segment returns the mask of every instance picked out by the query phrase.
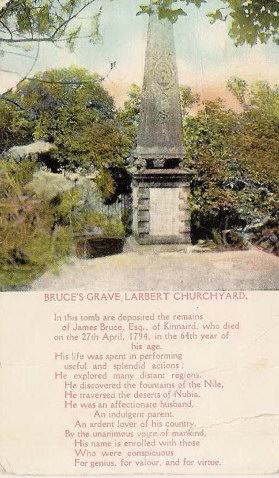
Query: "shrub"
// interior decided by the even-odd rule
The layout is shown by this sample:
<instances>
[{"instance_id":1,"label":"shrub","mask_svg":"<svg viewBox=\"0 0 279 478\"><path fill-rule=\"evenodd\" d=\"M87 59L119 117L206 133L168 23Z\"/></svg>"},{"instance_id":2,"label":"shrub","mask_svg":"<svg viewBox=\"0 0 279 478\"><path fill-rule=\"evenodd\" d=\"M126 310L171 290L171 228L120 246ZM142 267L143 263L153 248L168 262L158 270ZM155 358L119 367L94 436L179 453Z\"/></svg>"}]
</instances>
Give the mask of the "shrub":
<instances>
[{"instance_id":1,"label":"shrub","mask_svg":"<svg viewBox=\"0 0 279 478\"><path fill-rule=\"evenodd\" d=\"M1 290L16 289L29 286L35 278L43 273L48 267L54 269L69 257L73 251L74 233L90 231L94 227L99 227L107 237L123 237L124 231L121 221L96 211L84 203L86 196L81 183L77 188L74 182L60 175L44 171L34 171L34 163L24 162L18 164L0 161L0 200L1 204L0 217L0 276Z\"/></svg>"}]
</instances>

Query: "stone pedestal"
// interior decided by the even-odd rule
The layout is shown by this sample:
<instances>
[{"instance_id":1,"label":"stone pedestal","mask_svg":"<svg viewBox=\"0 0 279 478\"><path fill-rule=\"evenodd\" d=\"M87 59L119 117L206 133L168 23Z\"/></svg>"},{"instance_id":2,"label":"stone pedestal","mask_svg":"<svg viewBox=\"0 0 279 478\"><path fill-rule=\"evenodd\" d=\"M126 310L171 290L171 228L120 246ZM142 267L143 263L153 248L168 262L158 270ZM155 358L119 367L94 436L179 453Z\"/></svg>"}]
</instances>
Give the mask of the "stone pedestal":
<instances>
[{"instance_id":1,"label":"stone pedestal","mask_svg":"<svg viewBox=\"0 0 279 478\"><path fill-rule=\"evenodd\" d=\"M172 244L179 243L190 244L190 215L188 202L189 192L189 174L181 169L150 169L133 175L133 232L136 239L140 244Z\"/></svg>"}]
</instances>

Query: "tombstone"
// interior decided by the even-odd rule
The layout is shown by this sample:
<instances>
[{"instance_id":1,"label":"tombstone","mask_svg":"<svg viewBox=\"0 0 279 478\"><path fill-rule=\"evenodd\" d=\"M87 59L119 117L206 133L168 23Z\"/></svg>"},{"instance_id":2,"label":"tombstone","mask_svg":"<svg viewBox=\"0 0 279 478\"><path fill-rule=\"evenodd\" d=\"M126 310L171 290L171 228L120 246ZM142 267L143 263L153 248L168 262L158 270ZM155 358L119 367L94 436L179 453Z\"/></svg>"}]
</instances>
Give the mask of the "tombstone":
<instances>
[{"instance_id":1,"label":"tombstone","mask_svg":"<svg viewBox=\"0 0 279 478\"><path fill-rule=\"evenodd\" d=\"M137 144L132 156L134 171L132 175L133 205L133 234L140 244L190 243L189 181L189 172L182 168L182 161L185 155L182 134L182 121L174 42L173 25L168 19L159 19L156 9L149 17L149 21L140 116L137 138Z\"/></svg>"}]
</instances>

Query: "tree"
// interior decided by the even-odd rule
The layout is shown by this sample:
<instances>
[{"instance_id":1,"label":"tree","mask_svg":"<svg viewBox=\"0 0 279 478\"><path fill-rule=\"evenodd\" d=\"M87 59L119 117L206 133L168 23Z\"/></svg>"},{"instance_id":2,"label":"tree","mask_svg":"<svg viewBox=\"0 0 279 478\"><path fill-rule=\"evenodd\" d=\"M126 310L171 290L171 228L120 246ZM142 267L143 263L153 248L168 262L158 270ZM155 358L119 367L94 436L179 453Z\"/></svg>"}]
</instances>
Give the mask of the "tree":
<instances>
[{"instance_id":1,"label":"tree","mask_svg":"<svg viewBox=\"0 0 279 478\"><path fill-rule=\"evenodd\" d=\"M279 42L279 15L278 17L279 9L277 0L261 0L245 1L239 0L236 2L233 0L222 0L226 7L217 10L209 16L213 22L217 19L218 20L225 21L228 17L231 22L229 34L235 41L236 45L241 45L245 43L252 45L256 44L257 42L264 43L271 39L278 44Z\"/></svg>"},{"instance_id":2,"label":"tree","mask_svg":"<svg viewBox=\"0 0 279 478\"><path fill-rule=\"evenodd\" d=\"M6 45L20 45L28 43L41 42L65 42L72 48L75 39L79 36L81 26L80 21L70 30L71 23L78 18L81 13L90 5L95 1L93 0L13 0L6 2L0 13L0 42ZM96 35L96 30L94 29L89 36L90 40L94 40Z\"/></svg>"},{"instance_id":3,"label":"tree","mask_svg":"<svg viewBox=\"0 0 279 478\"><path fill-rule=\"evenodd\" d=\"M0 102L0 152L5 152L10 148L14 146L18 146L32 142L32 128L30 124L26 120L22 114L22 111L18 109L12 104L9 102Z\"/></svg>"},{"instance_id":4,"label":"tree","mask_svg":"<svg viewBox=\"0 0 279 478\"><path fill-rule=\"evenodd\" d=\"M188 116L192 108L200 102L200 96L196 94L193 94L191 88L184 85L180 87L180 99L182 115L184 117Z\"/></svg>"},{"instance_id":5,"label":"tree","mask_svg":"<svg viewBox=\"0 0 279 478\"><path fill-rule=\"evenodd\" d=\"M124 106L118 111L117 115L117 119L120 124L122 129L127 136L130 153L135 146L136 134L138 125L140 109L140 101L141 89L137 84L132 84L130 90L128 94L128 100L124 101Z\"/></svg>"},{"instance_id":6,"label":"tree","mask_svg":"<svg viewBox=\"0 0 279 478\"><path fill-rule=\"evenodd\" d=\"M82 28L80 20L70 29L71 25L88 6L96 0L8 0L0 12L0 42L6 45L39 42L66 42L71 48L78 37ZM277 0L221 0L223 6L208 14L211 22L219 20L224 21L228 19L231 23L229 32L231 37L239 44L248 43L252 45L259 41L264 43L271 38L278 43L278 35L279 21ZM174 23L180 15L187 15L185 9L172 7L176 0L152 0L151 5L141 5L139 13L150 13L156 5L161 18L167 17ZM95 16L92 23L93 29L88 36L92 42L99 36L98 21L100 14L100 10ZM186 6L193 4L199 8L203 4L208 3L208 0L182 0Z\"/></svg>"},{"instance_id":7,"label":"tree","mask_svg":"<svg viewBox=\"0 0 279 478\"><path fill-rule=\"evenodd\" d=\"M102 7L91 18L91 30L84 33L82 28L83 24L80 15L96 0L4 0L4 6L0 11L0 56L5 57L16 55L26 58L26 70L23 75L2 67L2 71L19 75L18 83L30 77L39 55L40 44L46 42L58 45L65 44L73 51L77 38L88 38L90 42L94 42L100 38L99 25ZM272 38L277 44L279 41L278 31L279 25L278 0L220 0L223 6L208 14L211 23L218 21L229 21L229 34L234 40L236 45L248 44L253 45L258 42L265 43ZM154 8L158 8L160 18L167 18L172 22L176 22L181 15L188 15L184 8L174 8L175 0L152 0L151 5L141 5L138 14L151 13ZM186 6L193 4L198 7L205 3L209 4L208 0L182 0ZM0 94L0 98L10 102L7 96L9 90ZM111 62L110 70L114 68L116 62ZM104 78L98 78L100 82Z\"/></svg>"},{"instance_id":8,"label":"tree","mask_svg":"<svg viewBox=\"0 0 279 478\"><path fill-rule=\"evenodd\" d=\"M112 195L117 191L117 179L124 167L126 158L128 157L129 145L128 137L120 126L116 118L116 111L113 99L99 82L93 82L99 78L97 74L89 74L88 70L81 68L72 67L48 71L36 75L32 80L27 80L19 86L15 92L9 94L8 98L23 106L13 114L17 119L17 135L23 137L31 132L31 138L35 140L43 140L55 144L57 148L48 154L45 158L45 164L54 172L65 170L75 170L90 171L96 175L96 181L105 197ZM9 144L14 139L9 133L5 144ZM6 111L10 111L12 105L5 105Z\"/></svg>"},{"instance_id":9,"label":"tree","mask_svg":"<svg viewBox=\"0 0 279 478\"><path fill-rule=\"evenodd\" d=\"M82 21L79 15L86 10L96 0L11 0L6 2L4 6L0 11L0 55L3 57L18 56L26 58L26 72L22 77L17 71L1 68L3 72L12 73L18 75L20 79L18 83L23 81L30 76L39 56L39 52L40 44L47 42L58 45L64 44L73 51L75 43L78 38L88 38L90 42L96 41L99 37L99 20L101 13L101 8L91 19L91 31L87 31L86 35L82 35ZM9 101L6 94L11 90L9 89L1 94L0 98Z\"/></svg>"},{"instance_id":10,"label":"tree","mask_svg":"<svg viewBox=\"0 0 279 478\"><path fill-rule=\"evenodd\" d=\"M206 102L196 116L191 116L184 118L184 134L186 149L186 163L192 172L191 189L191 201L193 232L195 238L210 237L213 229L221 231L240 222L237 211L236 190L242 187L238 182L242 180L242 176L238 169L234 140L234 133L237 129L237 116L234 112L226 110L221 99L211 102Z\"/></svg>"},{"instance_id":11,"label":"tree","mask_svg":"<svg viewBox=\"0 0 279 478\"><path fill-rule=\"evenodd\" d=\"M275 217L279 209L279 170L278 165L279 135L279 87L272 88L267 82L257 82L250 87L239 79L231 79L228 84L230 89L238 99L243 108L240 113L227 109L220 99L213 102L206 102L196 116L189 116L184 119L184 131L188 165L191 167L193 173L192 184L192 216L196 238L211 235L213 229L220 231L233 227L243 227L256 221L260 221L267 216Z\"/></svg>"},{"instance_id":12,"label":"tree","mask_svg":"<svg viewBox=\"0 0 279 478\"><path fill-rule=\"evenodd\" d=\"M242 45L246 43L252 46L258 42L265 43L271 39L279 45L279 6L277 0L220 0L223 6L208 14L211 23L218 21L229 21L229 36L234 40L236 45ZM175 23L179 17L187 14L184 8L171 8L177 0L153 0L151 6L141 5L139 14L144 13L149 13L154 9L154 5L158 7L159 17L166 18ZM193 4L199 8L203 4L210 2L207 0L182 0L186 6Z\"/></svg>"}]
</instances>

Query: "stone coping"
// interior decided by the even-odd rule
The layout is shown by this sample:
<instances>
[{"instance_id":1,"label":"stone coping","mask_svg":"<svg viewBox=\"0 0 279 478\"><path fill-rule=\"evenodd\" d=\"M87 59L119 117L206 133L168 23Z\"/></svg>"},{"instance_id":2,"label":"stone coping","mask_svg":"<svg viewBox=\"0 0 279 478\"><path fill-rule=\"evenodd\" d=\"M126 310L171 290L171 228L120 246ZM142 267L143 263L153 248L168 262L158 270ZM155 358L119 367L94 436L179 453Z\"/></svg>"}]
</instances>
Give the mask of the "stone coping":
<instances>
[{"instance_id":1,"label":"stone coping","mask_svg":"<svg viewBox=\"0 0 279 478\"><path fill-rule=\"evenodd\" d=\"M189 176L192 174L189 170L177 168L171 169L157 169L153 168L155 169L146 169L139 172L133 173L133 177L137 178L149 176L149 177L156 176L171 176L175 177L180 176Z\"/></svg>"}]
</instances>

